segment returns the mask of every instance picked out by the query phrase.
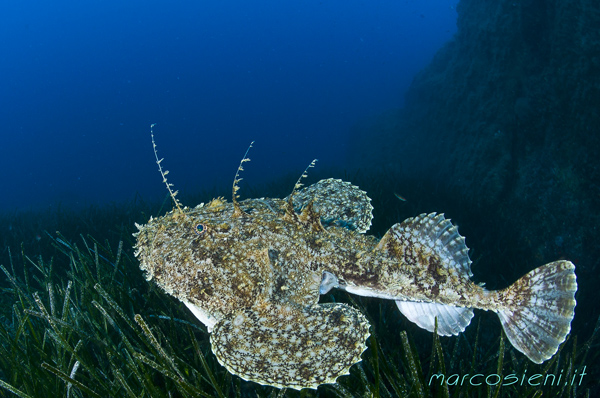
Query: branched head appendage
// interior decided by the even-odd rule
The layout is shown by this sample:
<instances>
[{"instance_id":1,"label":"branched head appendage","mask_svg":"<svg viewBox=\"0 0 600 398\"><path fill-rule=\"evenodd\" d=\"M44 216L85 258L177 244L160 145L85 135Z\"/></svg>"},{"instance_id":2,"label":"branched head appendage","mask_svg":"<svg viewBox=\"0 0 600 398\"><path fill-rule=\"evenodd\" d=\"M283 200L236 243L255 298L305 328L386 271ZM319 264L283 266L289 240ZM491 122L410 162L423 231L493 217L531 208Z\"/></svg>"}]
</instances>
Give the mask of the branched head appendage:
<instances>
[{"instance_id":1,"label":"branched head appendage","mask_svg":"<svg viewBox=\"0 0 600 398\"><path fill-rule=\"evenodd\" d=\"M232 188L232 200L234 208L233 216L240 216L245 214L241 209L237 200L240 197L237 193L239 189L239 182L243 179L239 175L240 172L243 171L243 163L250 161L250 160L247 156L255 141L252 141L246 151L240 163L235 175Z\"/></svg>"},{"instance_id":2,"label":"branched head appendage","mask_svg":"<svg viewBox=\"0 0 600 398\"><path fill-rule=\"evenodd\" d=\"M155 142L153 132L153 128L156 124L151 124L151 134L153 149L158 167L162 177L165 184L176 207L179 212L183 214L183 210L181 204L176 197L178 191L172 191L173 184L168 183L166 176L169 172L168 170L163 170L161 163L164 159L164 158L159 159L158 156Z\"/></svg>"},{"instance_id":3,"label":"branched head appendage","mask_svg":"<svg viewBox=\"0 0 600 398\"><path fill-rule=\"evenodd\" d=\"M307 177L307 173L309 168L313 168L318 160L319 159L313 159L312 161L306 168L295 184L293 189L288 199L288 207L293 213L293 205L292 201L294 194L304 185L301 183L302 179L303 179Z\"/></svg>"}]
</instances>

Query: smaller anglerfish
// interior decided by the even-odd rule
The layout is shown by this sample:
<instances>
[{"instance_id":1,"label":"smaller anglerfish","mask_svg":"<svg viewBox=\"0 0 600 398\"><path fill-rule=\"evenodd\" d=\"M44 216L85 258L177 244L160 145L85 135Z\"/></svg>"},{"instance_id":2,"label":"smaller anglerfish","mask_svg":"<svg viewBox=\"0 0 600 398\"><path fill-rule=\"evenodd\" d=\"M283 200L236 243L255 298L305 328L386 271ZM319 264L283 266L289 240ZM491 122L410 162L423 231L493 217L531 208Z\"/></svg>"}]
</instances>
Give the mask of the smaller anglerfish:
<instances>
[{"instance_id":1,"label":"smaller anglerfish","mask_svg":"<svg viewBox=\"0 0 600 398\"><path fill-rule=\"evenodd\" d=\"M138 227L136 252L147 279L155 281L163 290L181 300L208 329L213 353L224 367L243 379L281 388L316 388L323 383L334 383L339 376L348 374L351 366L361 360L370 326L365 316L357 309L342 303L319 304L319 295L335 288L354 294L392 300L407 318L426 330L434 331L436 317L438 335L457 335L469 325L475 308L496 312L511 344L536 364L552 357L569 332L576 302L574 297L577 287L573 263L563 260L552 262L531 271L504 290L490 291L471 281L470 261L464 239L450 221L441 214L422 214L392 226L381 240L365 234L371 225L372 207L366 193L347 182L328 178L300 190L300 179L288 197L238 200L237 192L243 163L249 160L245 155L234 178L232 202L217 198L193 208L182 207L166 178L152 138L157 162L163 179L175 203L173 210Z\"/></svg>"}]
</instances>

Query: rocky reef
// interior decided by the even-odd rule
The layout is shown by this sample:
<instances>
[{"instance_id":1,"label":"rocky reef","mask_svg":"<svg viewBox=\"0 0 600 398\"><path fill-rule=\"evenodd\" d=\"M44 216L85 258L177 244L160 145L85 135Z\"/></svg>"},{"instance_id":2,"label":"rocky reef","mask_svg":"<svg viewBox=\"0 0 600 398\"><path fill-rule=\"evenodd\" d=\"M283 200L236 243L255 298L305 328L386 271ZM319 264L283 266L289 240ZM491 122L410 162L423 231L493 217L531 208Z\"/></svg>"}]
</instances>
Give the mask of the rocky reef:
<instances>
[{"instance_id":1,"label":"rocky reef","mask_svg":"<svg viewBox=\"0 0 600 398\"><path fill-rule=\"evenodd\" d=\"M458 195L465 206L492 211L495 217L509 225L520 250L531 253L529 268L557 258L568 258L576 263L581 295L596 282L600 252L597 241L600 218L600 42L600 3L594 0L578 0L567 2L556 0L495 1L461 0L458 5L457 35L436 54L430 65L416 76L406 96L405 108L388 112L355 128L349 152L362 166L397 171L402 175L431 182L449 195Z\"/></svg>"}]
</instances>

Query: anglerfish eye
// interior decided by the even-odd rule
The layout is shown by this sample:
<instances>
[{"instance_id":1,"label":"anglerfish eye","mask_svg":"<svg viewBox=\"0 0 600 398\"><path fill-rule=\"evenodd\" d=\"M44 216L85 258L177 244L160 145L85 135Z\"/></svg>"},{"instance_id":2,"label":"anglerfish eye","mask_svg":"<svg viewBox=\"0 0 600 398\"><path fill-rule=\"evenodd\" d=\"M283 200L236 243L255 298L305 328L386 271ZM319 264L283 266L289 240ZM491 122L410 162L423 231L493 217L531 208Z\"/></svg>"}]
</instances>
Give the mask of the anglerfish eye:
<instances>
[{"instance_id":1,"label":"anglerfish eye","mask_svg":"<svg viewBox=\"0 0 600 398\"><path fill-rule=\"evenodd\" d=\"M207 230L207 226L205 224L199 223L201 224L197 224L195 228L195 232L199 235L203 235L206 231Z\"/></svg>"}]
</instances>

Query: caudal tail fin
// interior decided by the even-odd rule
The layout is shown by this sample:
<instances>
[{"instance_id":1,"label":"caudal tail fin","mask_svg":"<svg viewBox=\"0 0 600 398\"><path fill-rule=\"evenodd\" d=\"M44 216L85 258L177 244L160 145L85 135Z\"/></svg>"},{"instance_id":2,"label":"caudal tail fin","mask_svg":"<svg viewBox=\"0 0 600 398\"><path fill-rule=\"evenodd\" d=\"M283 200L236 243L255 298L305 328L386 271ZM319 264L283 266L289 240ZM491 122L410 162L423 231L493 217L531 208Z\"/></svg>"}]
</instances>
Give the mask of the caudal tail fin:
<instances>
[{"instance_id":1,"label":"caudal tail fin","mask_svg":"<svg viewBox=\"0 0 600 398\"><path fill-rule=\"evenodd\" d=\"M570 331L570 325L574 315L574 310L576 303L574 296L577 289L576 277L574 272L575 266L569 261L560 260L550 263L535 269L522 277L509 287L498 292L499 299L503 304L503 309L498 311L499 318L506 334L513 346L523 353L535 363L541 363L553 356Z\"/></svg>"}]
</instances>

